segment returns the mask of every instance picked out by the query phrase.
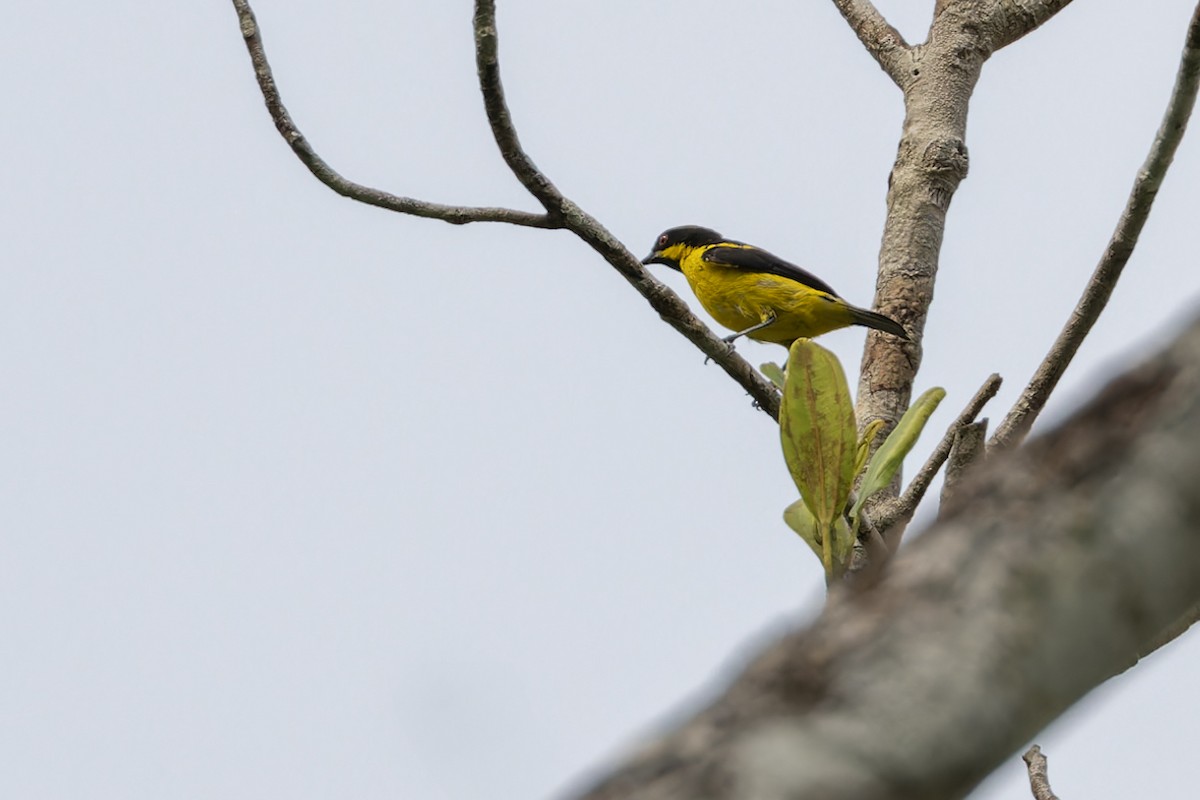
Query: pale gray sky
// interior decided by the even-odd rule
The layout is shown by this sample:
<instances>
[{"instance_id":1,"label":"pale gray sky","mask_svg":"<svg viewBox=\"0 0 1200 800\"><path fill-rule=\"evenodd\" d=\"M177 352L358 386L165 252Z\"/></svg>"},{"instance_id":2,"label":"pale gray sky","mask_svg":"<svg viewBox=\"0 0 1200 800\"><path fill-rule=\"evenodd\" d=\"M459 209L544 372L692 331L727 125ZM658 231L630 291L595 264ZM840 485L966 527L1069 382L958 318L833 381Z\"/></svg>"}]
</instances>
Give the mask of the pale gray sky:
<instances>
[{"instance_id":1,"label":"pale gray sky","mask_svg":"<svg viewBox=\"0 0 1200 800\"><path fill-rule=\"evenodd\" d=\"M822 598L820 566L779 517L794 495L771 424L721 372L663 324L616 274L569 234L479 224L463 228L381 212L337 197L310 178L273 129L261 101L229 3L21 3L0 33L7 163L0 217L5 266L0 349L0 641L0 796L8 798L523 798L556 795L667 719L703 701L773 630L815 614ZM827 1L759 3L501 0L501 68L525 146L558 185L640 253L664 226L696 222L765 246L814 270L855 303L870 302L886 184L900 123L900 98ZM975 96L969 132L972 172L953 202L918 390L942 384L950 395L930 425L939 433L991 370L1007 379L988 415L1006 410L1064 320L1101 252L1160 119L1193 3L1087 0L992 59ZM261 0L255 4L285 101L317 149L348 177L429 200L536 207L505 170L489 137L475 84L468 0L418 2ZM1057 791L1067 797L1186 796L1198 723L1194 682L1200 647L1193 636L1112 682L1040 737ZM1182 323L1200 296L1194 237L1200 192L1200 146L1191 134L1112 304L1066 378L1049 416L1059 415ZM976 795L986 800L1028 796L1017 753ZM909 38L920 39L933 3L880 2ZM854 372L864 334L857 328L823 338ZM752 360L780 357L782 349L744 343Z\"/></svg>"}]
</instances>

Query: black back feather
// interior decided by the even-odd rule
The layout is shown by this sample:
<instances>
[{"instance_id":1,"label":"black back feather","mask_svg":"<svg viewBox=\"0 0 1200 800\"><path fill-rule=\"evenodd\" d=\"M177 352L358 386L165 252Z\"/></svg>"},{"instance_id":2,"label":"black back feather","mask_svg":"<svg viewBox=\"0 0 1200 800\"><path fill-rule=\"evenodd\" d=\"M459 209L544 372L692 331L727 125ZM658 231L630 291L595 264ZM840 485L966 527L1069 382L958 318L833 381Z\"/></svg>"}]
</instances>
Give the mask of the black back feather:
<instances>
[{"instance_id":1,"label":"black back feather","mask_svg":"<svg viewBox=\"0 0 1200 800\"><path fill-rule=\"evenodd\" d=\"M741 247L719 246L706 251L702 257L704 261L752 272L759 272L790 279L816 290L838 297L837 293L829 285L809 272L766 251L752 247Z\"/></svg>"}]
</instances>

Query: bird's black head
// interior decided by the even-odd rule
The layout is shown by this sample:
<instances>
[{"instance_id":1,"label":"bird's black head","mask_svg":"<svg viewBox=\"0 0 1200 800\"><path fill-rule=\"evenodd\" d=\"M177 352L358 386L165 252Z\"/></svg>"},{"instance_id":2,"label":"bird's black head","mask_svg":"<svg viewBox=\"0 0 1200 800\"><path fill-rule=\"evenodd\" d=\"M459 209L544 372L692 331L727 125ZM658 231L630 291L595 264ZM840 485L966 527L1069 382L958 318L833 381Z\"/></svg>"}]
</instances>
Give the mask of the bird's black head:
<instances>
[{"instance_id":1,"label":"bird's black head","mask_svg":"<svg viewBox=\"0 0 1200 800\"><path fill-rule=\"evenodd\" d=\"M723 237L714 230L699 226L681 226L667 229L657 237L653 250L641 263L646 264L663 264L679 271L682 258L691 249L723 241Z\"/></svg>"}]
</instances>

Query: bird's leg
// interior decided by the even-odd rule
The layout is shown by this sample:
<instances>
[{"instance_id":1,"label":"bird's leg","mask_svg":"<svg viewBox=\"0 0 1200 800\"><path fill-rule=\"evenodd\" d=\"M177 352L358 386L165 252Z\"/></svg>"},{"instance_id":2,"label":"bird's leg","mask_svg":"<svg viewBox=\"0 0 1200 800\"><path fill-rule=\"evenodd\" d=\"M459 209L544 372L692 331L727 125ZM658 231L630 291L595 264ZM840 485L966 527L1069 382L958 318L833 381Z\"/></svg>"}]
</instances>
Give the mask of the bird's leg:
<instances>
[{"instance_id":1,"label":"bird's leg","mask_svg":"<svg viewBox=\"0 0 1200 800\"><path fill-rule=\"evenodd\" d=\"M767 316L759 323L748 328L722 338L727 344L731 344L739 338L767 327L776 321L776 315L774 311L769 311Z\"/></svg>"}]
</instances>

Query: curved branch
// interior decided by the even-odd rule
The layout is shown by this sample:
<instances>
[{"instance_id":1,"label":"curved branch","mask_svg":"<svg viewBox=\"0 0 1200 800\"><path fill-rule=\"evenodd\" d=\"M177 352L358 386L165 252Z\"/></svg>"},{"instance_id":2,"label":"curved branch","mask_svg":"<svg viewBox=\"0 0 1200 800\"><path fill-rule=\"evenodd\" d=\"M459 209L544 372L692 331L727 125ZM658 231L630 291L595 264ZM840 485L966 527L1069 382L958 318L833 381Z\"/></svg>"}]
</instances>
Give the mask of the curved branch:
<instances>
[{"instance_id":1,"label":"curved branch","mask_svg":"<svg viewBox=\"0 0 1200 800\"><path fill-rule=\"evenodd\" d=\"M1124 209L1106 249L1073 312L1022 394L997 428L988 447L1003 448L1019 445L1025 437L1084 340L1109 301L1118 280L1132 253L1152 208L1156 196L1186 129L1200 86L1200 3L1190 21L1179 68L1168 106L1146 160L1139 171Z\"/></svg>"},{"instance_id":2,"label":"curved branch","mask_svg":"<svg viewBox=\"0 0 1200 800\"><path fill-rule=\"evenodd\" d=\"M340 195L370 205L401 213L458 224L477 222L501 222L536 228L560 228L564 226L562 221L549 214L538 214L506 208L443 205L400 196L353 182L343 177L317 154L295 124L283 103L267 58L256 18L247 0L232 0L238 15L241 29L265 103L278 131L300 160L318 180Z\"/></svg>"},{"instance_id":3,"label":"curved branch","mask_svg":"<svg viewBox=\"0 0 1200 800\"><path fill-rule=\"evenodd\" d=\"M963 797L1020 746L1094 687L1125 668L1164 628L1200 603L1200 448L1200 322L1195 322L1168 349L1117 379L1062 426L1024 448L991 457L960 484L958 507L902 551L879 583L865 591L833 591L821 616L810 628L787 634L758 655L712 704L650 744L584 795L589 800L664 800L682 797L728 800L951 798Z\"/></svg>"},{"instance_id":4,"label":"curved branch","mask_svg":"<svg viewBox=\"0 0 1200 800\"><path fill-rule=\"evenodd\" d=\"M483 96L486 114L494 139L506 164L526 189L552 214L564 214L570 205L567 199L535 164L522 147L508 107L499 71L498 50L498 37L495 19L495 0L476 0L473 21L476 51L476 62L479 84Z\"/></svg>"},{"instance_id":5,"label":"curved branch","mask_svg":"<svg viewBox=\"0 0 1200 800\"><path fill-rule=\"evenodd\" d=\"M870 0L833 0L834 4L867 50L897 85L903 86L909 78L906 61L911 49L900 33L891 25Z\"/></svg>"},{"instance_id":6,"label":"curved branch","mask_svg":"<svg viewBox=\"0 0 1200 800\"><path fill-rule=\"evenodd\" d=\"M474 18L477 70L488 121L503 158L520 182L546 209L550 216L563 220L564 226L586 242L628 281L662 318L719 365L749 393L759 407L773 418L778 419L779 394L774 386L702 323L676 294L647 271L639 259L597 220L564 195L537 166L521 146L505 97L499 71L498 46L494 0L476 0Z\"/></svg>"}]
</instances>

